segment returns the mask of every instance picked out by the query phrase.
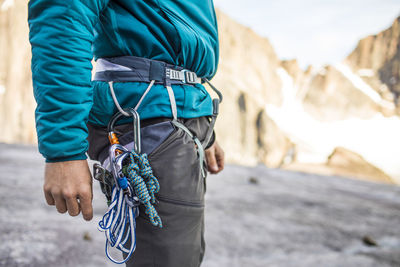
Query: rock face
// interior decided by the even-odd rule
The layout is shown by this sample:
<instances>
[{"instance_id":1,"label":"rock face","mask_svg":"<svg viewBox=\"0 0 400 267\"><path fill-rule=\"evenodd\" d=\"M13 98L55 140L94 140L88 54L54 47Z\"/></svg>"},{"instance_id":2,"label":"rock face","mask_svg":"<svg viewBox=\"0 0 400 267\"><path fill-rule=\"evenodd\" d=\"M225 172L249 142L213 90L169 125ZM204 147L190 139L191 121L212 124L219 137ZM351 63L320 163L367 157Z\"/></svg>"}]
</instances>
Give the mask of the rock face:
<instances>
[{"instance_id":1,"label":"rock face","mask_svg":"<svg viewBox=\"0 0 400 267\"><path fill-rule=\"evenodd\" d=\"M322 121L340 120L352 117L367 119L379 113L388 116L400 114L399 110L396 106L400 92L400 16L394 22L391 27L375 35L367 37L361 40L353 52L340 64L333 66L325 66L317 68L311 66L304 72L297 67L295 61L283 61L282 65L294 79L299 91L299 99L303 101L304 107L312 116Z\"/></svg>"},{"instance_id":2,"label":"rock face","mask_svg":"<svg viewBox=\"0 0 400 267\"><path fill-rule=\"evenodd\" d=\"M329 176L333 176L350 177L354 179L358 179L388 184L392 184L396 183L392 178L383 171L370 163L358 154L348 149L341 147L337 147L332 152L324 163L305 163L293 162L282 166L283 169L308 173L314 173Z\"/></svg>"},{"instance_id":3,"label":"rock face","mask_svg":"<svg viewBox=\"0 0 400 267\"><path fill-rule=\"evenodd\" d=\"M392 26L376 35L369 36L361 40L355 50L348 56L347 61L355 71L359 72L364 79L375 88L377 88L379 93L388 99L394 98L398 100L400 93L400 17L393 22ZM390 92L394 93L394 96L388 93Z\"/></svg>"},{"instance_id":4,"label":"rock face","mask_svg":"<svg viewBox=\"0 0 400 267\"><path fill-rule=\"evenodd\" d=\"M36 142L36 134L34 126L34 112L35 104L33 96L30 67L31 54L28 39L27 10L27 1L23 0L9 1L0 1L0 100L0 123L1 127L0 136L0 142L15 142L32 143Z\"/></svg>"},{"instance_id":5,"label":"rock face","mask_svg":"<svg viewBox=\"0 0 400 267\"><path fill-rule=\"evenodd\" d=\"M400 172L393 173L396 163L390 167L385 163L397 157L399 143L397 137L388 135L398 124L399 107L396 107L396 88L400 83L398 79L400 59L398 56L400 49L399 17L390 28L376 35L363 39L349 57L340 64L332 66L315 67L311 66L305 71L300 70L295 60L282 62L282 66L291 77L293 81L292 95L295 95L295 100L290 103L297 107L293 109L291 115L309 126L316 126L314 131L309 131L309 136L317 136L312 133L326 133L316 138L325 139L331 147L323 152L327 160L330 151L335 147L344 146L364 157L370 159L377 154L382 155L380 159L375 158L371 165L375 164L393 176L393 180L399 181ZM279 127L284 127L290 138L297 141L297 146L296 154L299 158L308 153L308 146L317 144L303 133L296 136L296 128L279 123L276 116L272 116ZM340 169L330 165L317 163L326 161L321 159L311 162L310 161L296 162L289 167L301 170L305 168L320 173L341 174ZM367 168L356 168L362 176L372 178ZM388 181L387 175L381 175L376 172L371 172L377 175L376 179L382 181ZM389 145L386 151L379 148L372 148L371 143L382 144L382 148ZM349 166L353 164L350 158L345 157L349 162L345 165ZM323 128L331 130L328 131L319 131ZM285 116L278 116L278 119L285 118ZM299 136L304 139L299 141ZM360 129L366 129L362 133ZM368 137L361 141L362 137ZM308 144L304 147L302 143ZM315 119L319 123L314 123ZM353 176L357 176L354 171ZM367 127L363 126L369 123Z\"/></svg>"},{"instance_id":6,"label":"rock face","mask_svg":"<svg viewBox=\"0 0 400 267\"><path fill-rule=\"evenodd\" d=\"M223 91L224 97L220 112L221 116L217 124L216 131L225 150L228 161L243 164L252 164L261 162L274 167L279 166L289 148L291 143L268 116L265 110L265 104L270 103L280 106L282 102L281 81L276 72L280 66L280 62L268 40L257 35L252 30L237 23L221 12L217 12L218 17L220 41L220 62L217 74L212 82Z\"/></svg>"},{"instance_id":7,"label":"rock face","mask_svg":"<svg viewBox=\"0 0 400 267\"><path fill-rule=\"evenodd\" d=\"M353 83L347 78L336 68L332 66L326 66L317 70L309 71L304 77L303 83L301 86L307 91L303 99L303 105L306 111L318 119L322 121L338 120L345 119L351 116L367 119L379 112L379 106L368 96L361 91L354 88Z\"/></svg>"},{"instance_id":8,"label":"rock face","mask_svg":"<svg viewBox=\"0 0 400 267\"><path fill-rule=\"evenodd\" d=\"M326 165L332 168L337 170L336 173L345 176L356 177L373 181L376 181L388 183L393 183L390 177L381 170L377 168L369 163L361 156L347 149L341 147L337 147L328 158Z\"/></svg>"}]
</instances>

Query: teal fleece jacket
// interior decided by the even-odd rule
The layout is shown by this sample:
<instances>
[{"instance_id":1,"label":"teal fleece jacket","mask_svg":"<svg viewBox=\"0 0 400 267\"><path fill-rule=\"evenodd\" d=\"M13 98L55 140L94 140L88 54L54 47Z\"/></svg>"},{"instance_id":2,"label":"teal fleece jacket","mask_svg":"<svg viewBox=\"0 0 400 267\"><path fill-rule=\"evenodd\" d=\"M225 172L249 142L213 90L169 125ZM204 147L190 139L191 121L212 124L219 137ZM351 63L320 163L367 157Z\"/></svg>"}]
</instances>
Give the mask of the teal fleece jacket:
<instances>
[{"instance_id":1,"label":"teal fleece jacket","mask_svg":"<svg viewBox=\"0 0 400 267\"><path fill-rule=\"evenodd\" d=\"M29 37L32 48L32 74L34 93L37 104L35 115L39 146L39 150L48 162L85 159L88 147L86 123L105 126L110 118L116 111L106 82L91 81L92 60L104 57L112 57L130 55L164 61L171 64L178 65L195 72L201 77L212 78L216 71L218 60L218 37L216 17L212 0L30 0L28 7ZM176 97L178 109L178 117L191 118L212 114L211 98L203 86L177 85L173 87ZM166 89L161 85L155 85L146 97L138 111L142 119L157 117L171 117L170 105ZM130 107L134 106L148 85L146 83L115 83L116 95L122 107Z\"/></svg>"}]
</instances>

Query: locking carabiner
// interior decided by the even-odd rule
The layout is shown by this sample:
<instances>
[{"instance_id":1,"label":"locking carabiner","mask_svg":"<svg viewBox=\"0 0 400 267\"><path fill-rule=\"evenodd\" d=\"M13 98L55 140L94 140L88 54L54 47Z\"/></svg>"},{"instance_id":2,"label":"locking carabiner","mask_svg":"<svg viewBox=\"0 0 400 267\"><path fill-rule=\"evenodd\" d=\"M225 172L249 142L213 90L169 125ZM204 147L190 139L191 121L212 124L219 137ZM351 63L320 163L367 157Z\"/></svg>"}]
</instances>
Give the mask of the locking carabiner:
<instances>
[{"instance_id":1,"label":"locking carabiner","mask_svg":"<svg viewBox=\"0 0 400 267\"><path fill-rule=\"evenodd\" d=\"M111 169L116 185L123 190L125 194L130 195L128 187L127 179L122 172L124 160L128 157L130 151L129 151L123 146L119 144L118 138L114 131L114 127L117 121L124 116L127 117L121 112L116 112L111 119L108 125L108 132L109 140L111 144L109 151L109 157L111 164ZM138 112L134 108L129 108L124 110L128 114L132 117L133 128L134 142L134 149L136 153L140 154L141 150L140 141L140 121Z\"/></svg>"},{"instance_id":2,"label":"locking carabiner","mask_svg":"<svg viewBox=\"0 0 400 267\"><path fill-rule=\"evenodd\" d=\"M134 149L137 154L141 154L141 147L140 142L141 144L140 127L140 118L138 113L135 109L131 108L124 109L124 111L128 113L132 119L133 126L134 142ZM108 134L109 140L111 145L118 144L119 144L119 141L117 136L114 131L114 128L115 124L121 117L126 116L120 112L116 112L118 113L114 114L109 123L107 129L108 127ZM115 152L119 153L118 151Z\"/></svg>"}]
</instances>

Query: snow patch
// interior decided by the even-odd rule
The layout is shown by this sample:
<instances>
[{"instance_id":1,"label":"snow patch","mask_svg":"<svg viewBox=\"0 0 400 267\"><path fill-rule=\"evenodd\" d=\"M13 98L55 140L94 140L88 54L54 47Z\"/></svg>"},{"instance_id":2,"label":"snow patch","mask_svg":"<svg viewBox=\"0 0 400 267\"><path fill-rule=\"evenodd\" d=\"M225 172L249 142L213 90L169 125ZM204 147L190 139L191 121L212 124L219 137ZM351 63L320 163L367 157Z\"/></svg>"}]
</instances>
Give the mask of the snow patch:
<instances>
[{"instance_id":1,"label":"snow patch","mask_svg":"<svg viewBox=\"0 0 400 267\"><path fill-rule=\"evenodd\" d=\"M0 95L4 94L6 90L5 87L6 86L4 86L0 84Z\"/></svg>"},{"instance_id":2,"label":"snow patch","mask_svg":"<svg viewBox=\"0 0 400 267\"><path fill-rule=\"evenodd\" d=\"M338 71L342 73L354 86L365 94L369 97L376 103L384 107L391 109L395 109L394 103L388 101L383 99L375 90L364 81L363 81L361 77L354 73L353 72L349 67L343 64L336 64L335 67Z\"/></svg>"},{"instance_id":3,"label":"snow patch","mask_svg":"<svg viewBox=\"0 0 400 267\"><path fill-rule=\"evenodd\" d=\"M277 75L278 75L282 82L282 88L283 102L284 100L283 106L295 105L296 103L296 92L297 90L294 85L293 79L287 71L283 68L278 68L276 71Z\"/></svg>"},{"instance_id":4,"label":"snow patch","mask_svg":"<svg viewBox=\"0 0 400 267\"><path fill-rule=\"evenodd\" d=\"M373 69L359 69L357 73L358 73L359 76L364 77L372 77L376 74L375 73Z\"/></svg>"},{"instance_id":5,"label":"snow patch","mask_svg":"<svg viewBox=\"0 0 400 267\"><path fill-rule=\"evenodd\" d=\"M2 10L0 11L5 11L12 7L14 4L14 0L5 0L2 4L0 9Z\"/></svg>"},{"instance_id":6,"label":"snow patch","mask_svg":"<svg viewBox=\"0 0 400 267\"><path fill-rule=\"evenodd\" d=\"M395 116L387 118L378 113L373 119L366 120L355 118L350 118L345 120L330 122L322 122L315 119L305 112L299 99L296 99L296 89L292 77L282 68L277 71L277 75L282 79L282 89L284 100L281 108L267 103L266 110L267 114L273 119L280 129L285 132L292 141L297 144L298 152L297 158L299 162L306 163L323 163L336 147L344 147L361 155L369 162L378 167L394 178L400 183L400 166L398 163L398 151L400 151L400 140L397 135L400 131L400 118Z\"/></svg>"}]
</instances>

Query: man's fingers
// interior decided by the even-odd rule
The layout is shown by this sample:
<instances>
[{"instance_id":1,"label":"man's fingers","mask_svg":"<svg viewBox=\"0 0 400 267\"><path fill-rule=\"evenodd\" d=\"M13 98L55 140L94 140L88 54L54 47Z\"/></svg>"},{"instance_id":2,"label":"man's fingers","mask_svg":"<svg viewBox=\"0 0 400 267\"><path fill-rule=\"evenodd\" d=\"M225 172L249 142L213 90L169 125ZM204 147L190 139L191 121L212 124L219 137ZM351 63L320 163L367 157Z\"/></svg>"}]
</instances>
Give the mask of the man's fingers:
<instances>
[{"instance_id":1,"label":"man's fingers","mask_svg":"<svg viewBox=\"0 0 400 267\"><path fill-rule=\"evenodd\" d=\"M82 213L84 219L88 221L92 219L93 215L92 200L92 192L90 188L82 191L79 195L80 206Z\"/></svg>"},{"instance_id":2,"label":"man's fingers","mask_svg":"<svg viewBox=\"0 0 400 267\"><path fill-rule=\"evenodd\" d=\"M55 205L55 201L50 191L51 190L49 190L45 188L44 188L43 192L44 191L45 198L48 205Z\"/></svg>"},{"instance_id":3,"label":"man's fingers","mask_svg":"<svg viewBox=\"0 0 400 267\"><path fill-rule=\"evenodd\" d=\"M69 161L50 163L46 163L44 184L43 187L46 201L50 206L55 204L59 213L64 213L68 210L70 216L77 216L82 210L85 220L91 220L93 211L91 206L92 194L92 179L88 165L87 160L74 160Z\"/></svg>"},{"instance_id":4,"label":"man's fingers","mask_svg":"<svg viewBox=\"0 0 400 267\"><path fill-rule=\"evenodd\" d=\"M224 161L225 163L224 157L224 153L222 149L218 146L216 149L215 155L216 153L216 158L218 165L218 172L223 170L224 168Z\"/></svg>"},{"instance_id":5,"label":"man's fingers","mask_svg":"<svg viewBox=\"0 0 400 267\"><path fill-rule=\"evenodd\" d=\"M217 142L215 142L210 148L206 150L206 156L208 168L210 173L215 174L216 174L223 170L225 161L224 157L224 153L223 149L219 146Z\"/></svg>"},{"instance_id":6,"label":"man's fingers","mask_svg":"<svg viewBox=\"0 0 400 267\"><path fill-rule=\"evenodd\" d=\"M67 210L67 208L65 200L61 195L61 194L56 193L58 194L52 194L55 201L56 208L59 213L65 213Z\"/></svg>"},{"instance_id":7,"label":"man's fingers","mask_svg":"<svg viewBox=\"0 0 400 267\"><path fill-rule=\"evenodd\" d=\"M80 212L80 209L79 204L77 200L77 197L75 196L67 195L69 196L65 196L66 202L67 207L69 215L73 216L77 216Z\"/></svg>"},{"instance_id":8,"label":"man's fingers","mask_svg":"<svg viewBox=\"0 0 400 267\"><path fill-rule=\"evenodd\" d=\"M206 151L206 157L208 168L211 174L212 173L216 173L218 171L218 167L217 162L215 155L215 149L213 148L211 148Z\"/></svg>"}]
</instances>

